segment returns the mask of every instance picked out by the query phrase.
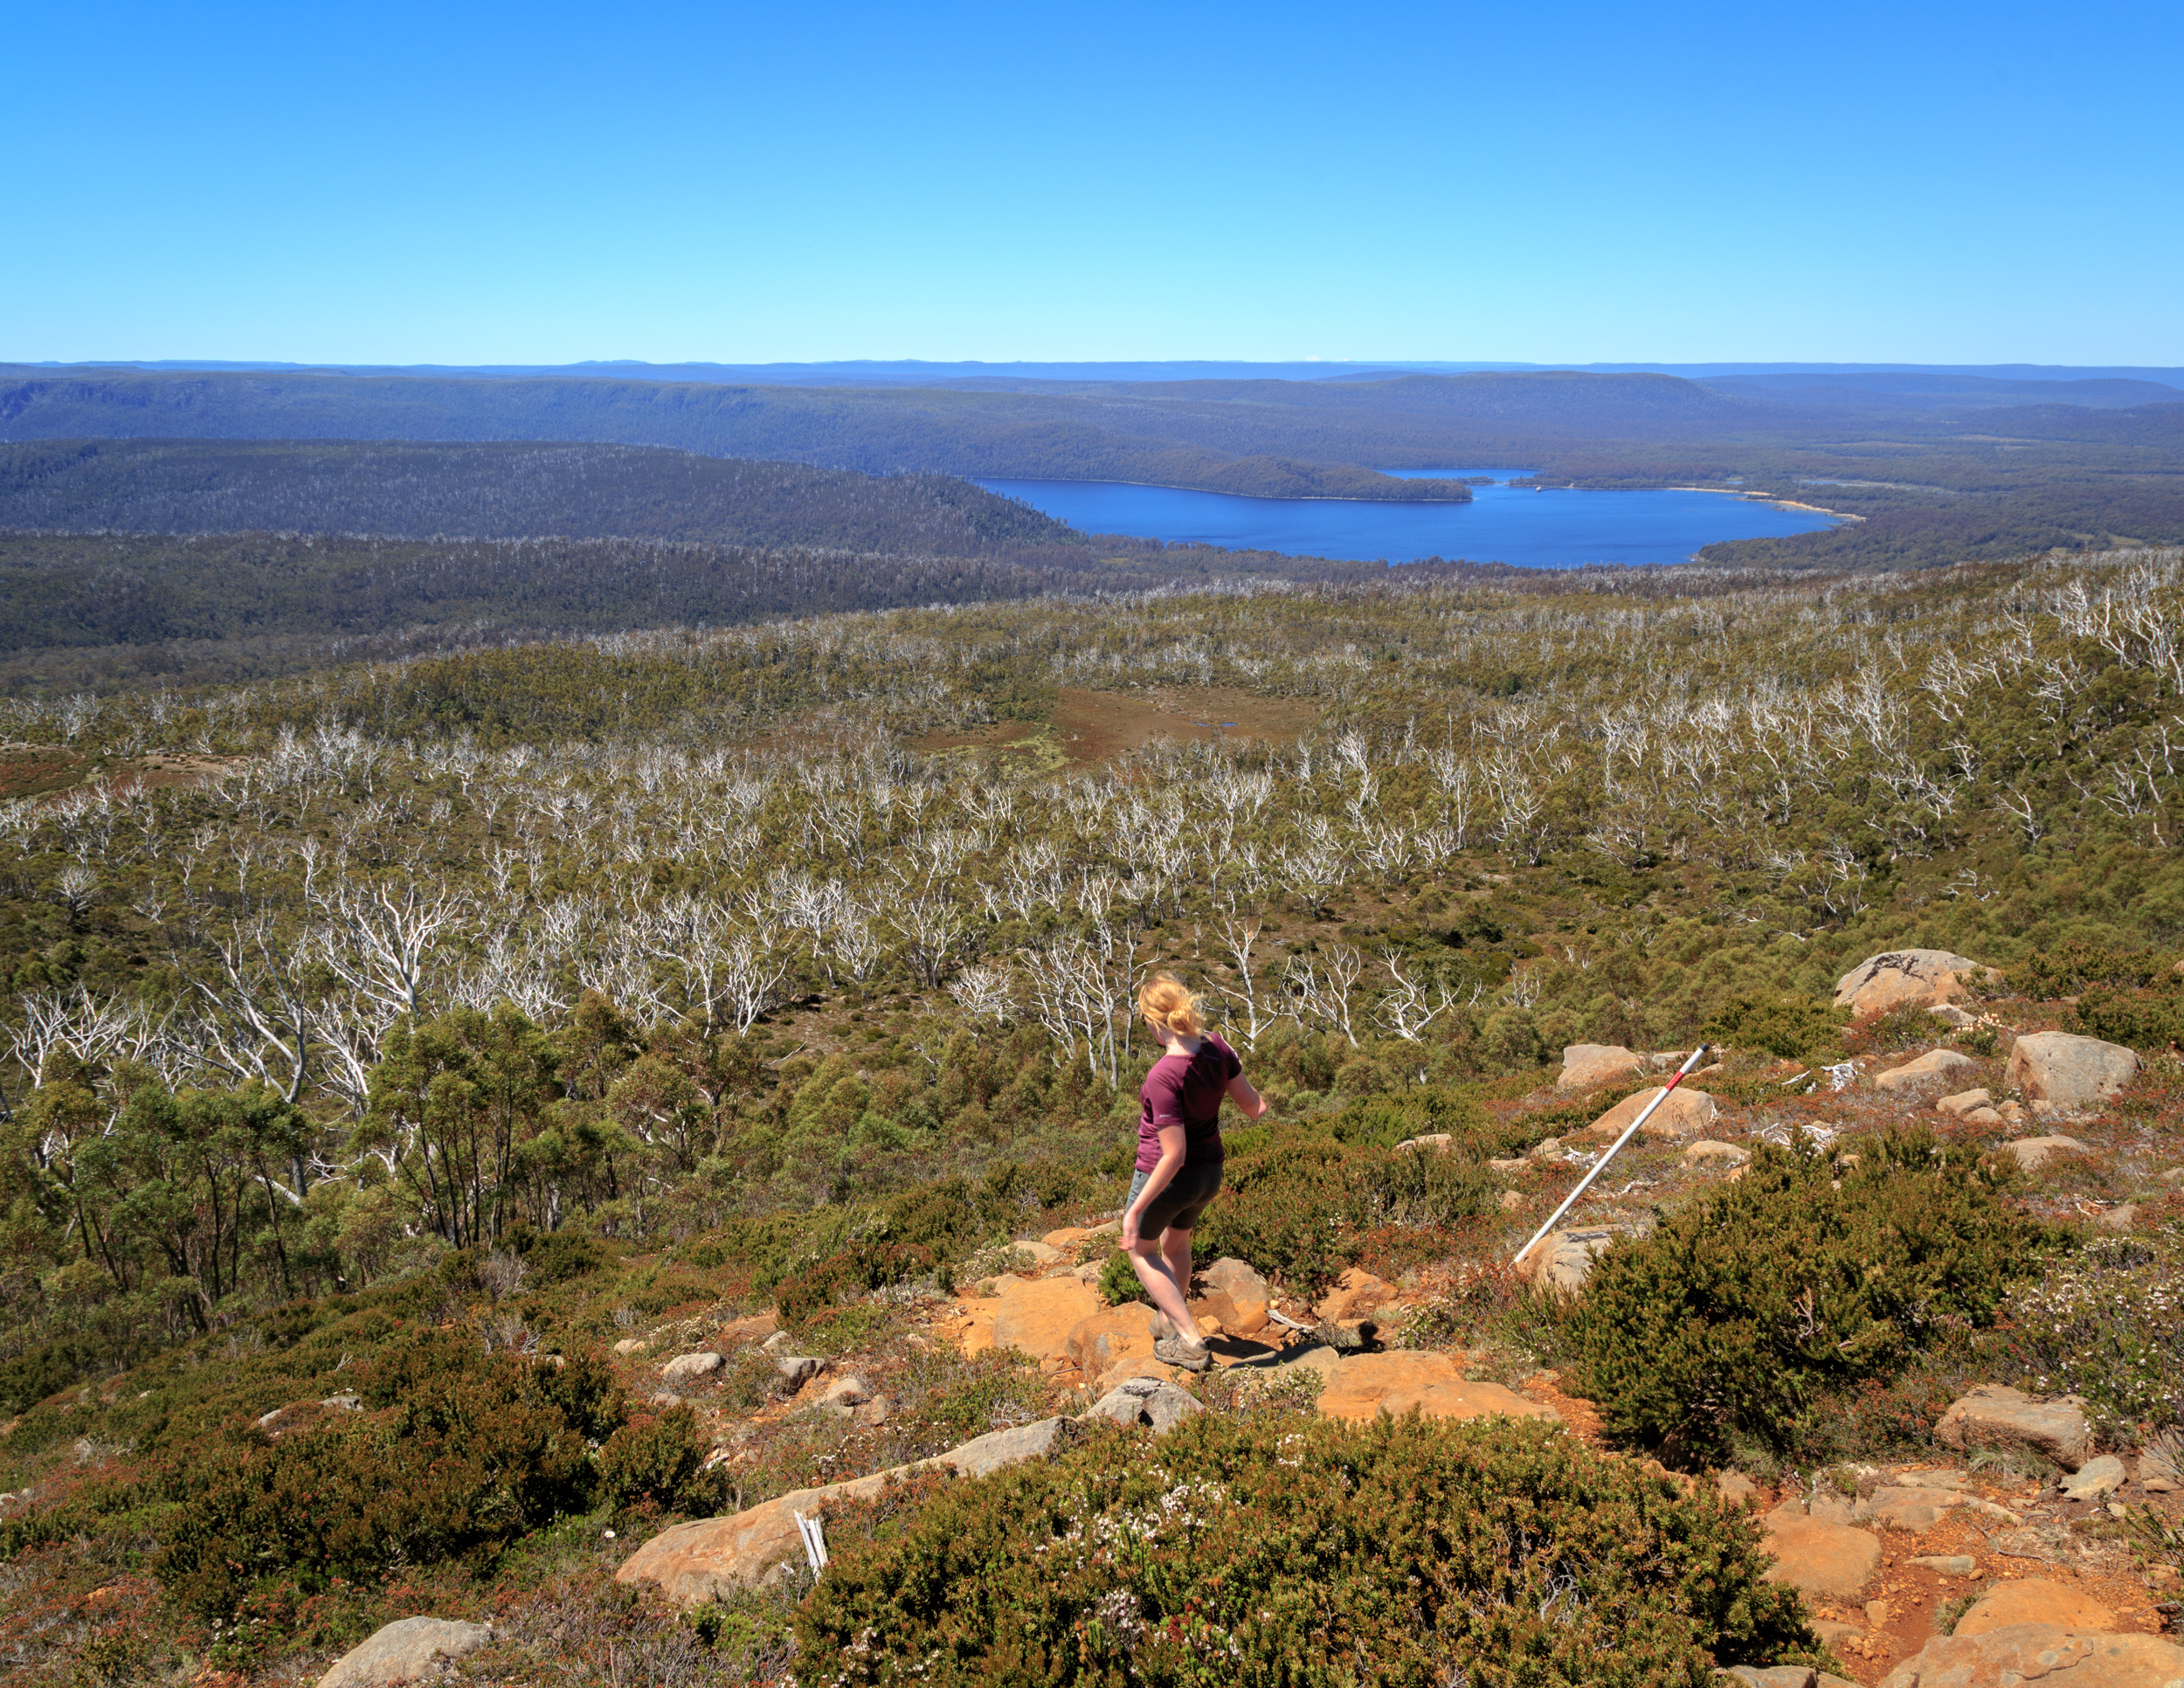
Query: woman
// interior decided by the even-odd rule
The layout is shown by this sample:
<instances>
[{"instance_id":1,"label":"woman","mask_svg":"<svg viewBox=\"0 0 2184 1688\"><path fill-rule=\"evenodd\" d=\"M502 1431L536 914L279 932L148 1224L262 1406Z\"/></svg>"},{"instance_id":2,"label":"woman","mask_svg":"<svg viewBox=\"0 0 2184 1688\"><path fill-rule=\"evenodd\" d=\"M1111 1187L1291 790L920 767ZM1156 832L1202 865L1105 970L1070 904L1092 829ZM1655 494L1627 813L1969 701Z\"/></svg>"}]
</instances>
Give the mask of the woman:
<instances>
[{"instance_id":1,"label":"woman","mask_svg":"<svg viewBox=\"0 0 2184 1688\"><path fill-rule=\"evenodd\" d=\"M1218 1120L1220 1103L1227 1095L1249 1119L1262 1116L1268 1105L1243 1076L1236 1053L1220 1039L1205 1031L1196 997L1170 975L1153 976L1141 989L1137 1004L1152 1037L1165 1048L1142 1085L1139 1151L1118 1241L1155 1307L1156 1359L1197 1373L1209 1368L1213 1357L1186 1304L1192 1271L1191 1232L1221 1183L1223 1149Z\"/></svg>"}]
</instances>

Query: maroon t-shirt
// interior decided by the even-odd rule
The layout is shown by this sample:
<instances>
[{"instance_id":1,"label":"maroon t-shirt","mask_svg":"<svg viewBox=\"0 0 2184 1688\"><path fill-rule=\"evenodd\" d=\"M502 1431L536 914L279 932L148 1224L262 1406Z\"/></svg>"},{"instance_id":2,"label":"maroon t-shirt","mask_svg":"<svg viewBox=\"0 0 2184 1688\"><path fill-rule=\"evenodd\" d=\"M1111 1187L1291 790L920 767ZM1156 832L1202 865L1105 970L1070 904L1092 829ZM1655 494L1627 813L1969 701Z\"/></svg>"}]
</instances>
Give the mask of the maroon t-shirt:
<instances>
[{"instance_id":1,"label":"maroon t-shirt","mask_svg":"<svg viewBox=\"0 0 2184 1688\"><path fill-rule=\"evenodd\" d=\"M1171 1049L1155 1063L1141 1088L1141 1114L1137 1171L1151 1172L1159 1162L1158 1126L1180 1124L1185 1128L1186 1167L1199 1167L1222 1161L1224 1152L1218 1121L1220 1106L1228 1083L1241 1072L1241 1062L1232 1048L1215 1034L1203 1034L1197 1051L1190 1056Z\"/></svg>"}]
</instances>

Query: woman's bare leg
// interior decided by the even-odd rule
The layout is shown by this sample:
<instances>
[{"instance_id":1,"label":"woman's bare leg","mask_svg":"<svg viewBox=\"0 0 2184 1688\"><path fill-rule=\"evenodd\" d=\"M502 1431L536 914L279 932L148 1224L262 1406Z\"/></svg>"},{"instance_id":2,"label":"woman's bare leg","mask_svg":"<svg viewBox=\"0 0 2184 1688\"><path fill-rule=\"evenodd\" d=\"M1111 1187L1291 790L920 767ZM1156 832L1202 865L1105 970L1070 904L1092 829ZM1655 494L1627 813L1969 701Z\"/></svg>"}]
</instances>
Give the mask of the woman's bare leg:
<instances>
[{"instance_id":1,"label":"woman's bare leg","mask_svg":"<svg viewBox=\"0 0 2184 1688\"><path fill-rule=\"evenodd\" d=\"M1161 1256L1169 1275L1178 1283L1187 1303L1193 1272L1192 1232L1170 1227L1161 1235Z\"/></svg>"},{"instance_id":2,"label":"woman's bare leg","mask_svg":"<svg viewBox=\"0 0 2184 1688\"><path fill-rule=\"evenodd\" d=\"M1195 1344L1204 1340L1187 1305L1187 1301L1162 1253L1160 1239L1141 1237L1137 1247L1127 1253L1137 1276L1158 1310L1173 1324L1178 1334Z\"/></svg>"}]
</instances>

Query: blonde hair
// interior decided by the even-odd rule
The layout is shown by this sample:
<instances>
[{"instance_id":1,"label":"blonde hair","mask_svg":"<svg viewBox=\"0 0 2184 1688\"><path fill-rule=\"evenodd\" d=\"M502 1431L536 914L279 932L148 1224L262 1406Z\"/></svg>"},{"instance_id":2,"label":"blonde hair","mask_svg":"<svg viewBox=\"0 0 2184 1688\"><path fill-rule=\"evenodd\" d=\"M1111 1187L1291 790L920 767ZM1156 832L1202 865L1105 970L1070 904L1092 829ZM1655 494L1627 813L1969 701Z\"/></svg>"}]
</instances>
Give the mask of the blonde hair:
<instances>
[{"instance_id":1,"label":"blonde hair","mask_svg":"<svg viewBox=\"0 0 2184 1688\"><path fill-rule=\"evenodd\" d=\"M1203 1034L1205 1024L1197 997L1171 975L1162 973L1147 979L1138 993L1138 1009L1146 1020L1173 1034L1194 1036Z\"/></svg>"}]
</instances>

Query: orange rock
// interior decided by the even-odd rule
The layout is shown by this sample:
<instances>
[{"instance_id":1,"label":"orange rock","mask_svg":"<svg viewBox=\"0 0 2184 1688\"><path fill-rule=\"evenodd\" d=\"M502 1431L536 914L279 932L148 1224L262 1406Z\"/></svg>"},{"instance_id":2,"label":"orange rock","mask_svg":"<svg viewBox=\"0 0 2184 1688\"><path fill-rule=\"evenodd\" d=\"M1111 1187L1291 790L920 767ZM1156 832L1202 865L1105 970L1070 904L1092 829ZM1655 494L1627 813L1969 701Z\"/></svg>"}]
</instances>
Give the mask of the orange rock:
<instances>
[{"instance_id":1,"label":"orange rock","mask_svg":"<svg viewBox=\"0 0 2184 1688\"><path fill-rule=\"evenodd\" d=\"M1094 1287L1071 1276L1037 1280L1013 1280L1003 1283L992 1327L992 1346L1004 1349L1016 1349L1038 1360L1067 1353L1069 1334L1079 1323L1102 1309L1102 1301Z\"/></svg>"},{"instance_id":2,"label":"orange rock","mask_svg":"<svg viewBox=\"0 0 2184 1688\"><path fill-rule=\"evenodd\" d=\"M1565 1047L1563 1053L1563 1069L1557 1081L1557 1088L1565 1090L1588 1090L1636 1072L1644 1063L1644 1057L1625 1047L1581 1044Z\"/></svg>"},{"instance_id":3,"label":"orange rock","mask_svg":"<svg viewBox=\"0 0 2184 1688\"><path fill-rule=\"evenodd\" d=\"M1227 1304L1225 1310L1216 1303L1214 1310L1227 1330L1239 1335L1251 1335L1264 1328L1269 1319L1272 1296L1268 1282L1246 1262L1225 1256L1217 1260L1199 1275L1207 1287L1206 1299L1213 1304L1217 1297Z\"/></svg>"},{"instance_id":4,"label":"orange rock","mask_svg":"<svg viewBox=\"0 0 2184 1688\"><path fill-rule=\"evenodd\" d=\"M1152 1311L1143 1304L1133 1303L1096 1311L1082 1319L1070 1330L1064 1342L1068 1352L1089 1376L1098 1378L1123 1360L1151 1356L1154 1340L1149 1325Z\"/></svg>"},{"instance_id":5,"label":"orange rock","mask_svg":"<svg viewBox=\"0 0 2184 1688\"><path fill-rule=\"evenodd\" d=\"M1995 1583L1960 1619L1952 1633L1964 1636L1978 1636L2022 1624L2043 1624L2079 1631L2107 1632L2115 1627L2114 1613L2078 1589L2042 1578Z\"/></svg>"},{"instance_id":6,"label":"orange rock","mask_svg":"<svg viewBox=\"0 0 2184 1688\"><path fill-rule=\"evenodd\" d=\"M966 1355L985 1352L995 1346L993 1333L995 1322L1001 1304L998 1297L966 1297L956 1304L963 1320L951 1333Z\"/></svg>"},{"instance_id":7,"label":"orange rock","mask_svg":"<svg viewBox=\"0 0 2184 1688\"><path fill-rule=\"evenodd\" d=\"M1870 1532L1848 1525L1787 1514L1779 1509L1763 1520L1774 1564L1764 1574L1766 1581L1789 1583L1809 1596L1843 1598L1856 1595L1879 1567L1883 1552L1879 1539Z\"/></svg>"},{"instance_id":8,"label":"orange rock","mask_svg":"<svg viewBox=\"0 0 2184 1688\"><path fill-rule=\"evenodd\" d=\"M1641 1134L1648 1138L1677 1138L1694 1137L1713 1123L1718 1110L1716 1100L1711 1094L1679 1085L1648 1121ZM1662 1092L1658 1087L1634 1094L1614 1106L1574 1137L1615 1138Z\"/></svg>"},{"instance_id":9,"label":"orange rock","mask_svg":"<svg viewBox=\"0 0 2184 1688\"><path fill-rule=\"evenodd\" d=\"M2158 1636L2076 1632L2050 1625L2024 1624L1970 1636L1961 1631L1929 1640L1920 1653L1903 1662L1882 1681L1881 1688L2008 1688L2038 1682L2042 1688L2171 1688L2184 1677L2184 1650Z\"/></svg>"},{"instance_id":10,"label":"orange rock","mask_svg":"<svg viewBox=\"0 0 2184 1688\"><path fill-rule=\"evenodd\" d=\"M1834 1000L1837 1007L1848 1007L1861 1018L1905 1004L1933 1007L1963 994L1968 984L1995 977L1994 970L1969 958L1949 952L1930 950L1905 950L1873 956L1839 979Z\"/></svg>"},{"instance_id":11,"label":"orange rock","mask_svg":"<svg viewBox=\"0 0 2184 1688\"><path fill-rule=\"evenodd\" d=\"M1314 1310L1320 1318L1339 1322L1350 1322L1396 1298L1396 1287L1356 1267L1343 1271L1333 1288L1317 1304Z\"/></svg>"},{"instance_id":12,"label":"orange rock","mask_svg":"<svg viewBox=\"0 0 2184 1688\"><path fill-rule=\"evenodd\" d=\"M1444 1353L1420 1352L1393 1352L1351 1356L1334 1367L1317 1402L1322 1415L1353 1421L1369 1421L1383 1410L1398 1417L1415 1408L1428 1417L1462 1419L1495 1414L1560 1422L1558 1411L1493 1383L1464 1381L1459 1358Z\"/></svg>"}]
</instances>

